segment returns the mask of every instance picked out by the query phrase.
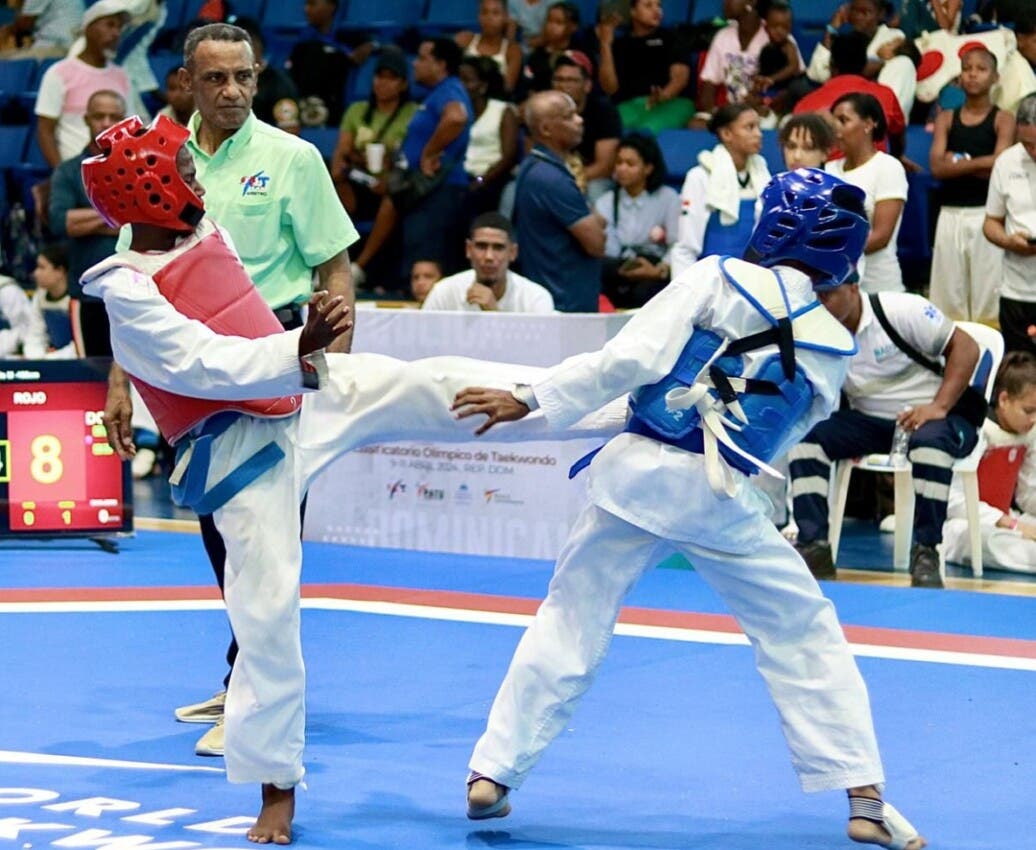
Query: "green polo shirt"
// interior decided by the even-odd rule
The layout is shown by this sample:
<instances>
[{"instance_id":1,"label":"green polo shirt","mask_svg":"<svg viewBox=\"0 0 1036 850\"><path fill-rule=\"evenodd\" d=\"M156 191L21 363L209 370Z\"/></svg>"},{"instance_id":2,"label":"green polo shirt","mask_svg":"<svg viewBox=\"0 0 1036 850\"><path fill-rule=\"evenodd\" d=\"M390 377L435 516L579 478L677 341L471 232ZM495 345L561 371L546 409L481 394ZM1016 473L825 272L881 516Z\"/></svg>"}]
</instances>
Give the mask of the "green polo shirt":
<instances>
[{"instance_id":1,"label":"green polo shirt","mask_svg":"<svg viewBox=\"0 0 1036 850\"><path fill-rule=\"evenodd\" d=\"M359 235L341 204L320 153L312 144L264 123L251 114L239 131L224 141L211 157L195 142L201 114L195 113L189 123L191 135L187 143L195 159L198 179L205 190L204 202L207 215L228 231L246 269L265 300L274 309L293 303L306 303L312 293L312 269L349 247ZM128 244L125 232L119 242Z\"/></svg>"}]
</instances>

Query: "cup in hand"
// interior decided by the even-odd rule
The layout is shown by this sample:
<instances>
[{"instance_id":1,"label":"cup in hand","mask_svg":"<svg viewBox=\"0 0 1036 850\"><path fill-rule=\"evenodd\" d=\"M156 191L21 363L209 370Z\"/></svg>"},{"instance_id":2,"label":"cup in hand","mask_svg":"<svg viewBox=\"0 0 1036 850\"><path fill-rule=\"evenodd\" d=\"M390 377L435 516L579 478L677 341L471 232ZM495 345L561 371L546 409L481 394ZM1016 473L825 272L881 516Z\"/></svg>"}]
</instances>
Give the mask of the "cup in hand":
<instances>
[{"instance_id":1,"label":"cup in hand","mask_svg":"<svg viewBox=\"0 0 1036 850\"><path fill-rule=\"evenodd\" d=\"M381 143L376 143L372 142L367 145L365 149L368 170L374 174L381 173L384 167L385 151L385 145Z\"/></svg>"}]
</instances>

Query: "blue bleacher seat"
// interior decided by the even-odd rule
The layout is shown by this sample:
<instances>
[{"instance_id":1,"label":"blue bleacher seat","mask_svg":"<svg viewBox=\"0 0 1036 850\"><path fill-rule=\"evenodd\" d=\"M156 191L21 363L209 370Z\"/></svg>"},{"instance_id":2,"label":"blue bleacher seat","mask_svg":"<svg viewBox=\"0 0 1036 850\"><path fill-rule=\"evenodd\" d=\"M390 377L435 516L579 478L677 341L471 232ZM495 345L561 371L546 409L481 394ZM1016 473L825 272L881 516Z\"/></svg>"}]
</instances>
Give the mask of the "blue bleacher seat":
<instances>
[{"instance_id":1,"label":"blue bleacher seat","mask_svg":"<svg viewBox=\"0 0 1036 850\"><path fill-rule=\"evenodd\" d=\"M905 156L920 166L925 172L929 171L930 150L932 142L932 133L928 132L923 125L908 125L905 134Z\"/></svg>"},{"instance_id":2,"label":"blue bleacher seat","mask_svg":"<svg viewBox=\"0 0 1036 850\"><path fill-rule=\"evenodd\" d=\"M263 29L284 32L298 32L308 24L300 3L290 2L286 0L268 0L262 20ZM345 0L340 3L339 14L346 4Z\"/></svg>"},{"instance_id":3,"label":"blue bleacher seat","mask_svg":"<svg viewBox=\"0 0 1036 850\"><path fill-rule=\"evenodd\" d=\"M166 19L162 28L163 31L177 31L184 23L185 11L188 0L166 0L165 6L167 10Z\"/></svg>"},{"instance_id":4,"label":"blue bleacher seat","mask_svg":"<svg viewBox=\"0 0 1036 850\"><path fill-rule=\"evenodd\" d=\"M235 16L247 17L259 22L263 21L264 12L264 8L267 4L267 0L232 0L232 11ZM291 2L291 0L272 0L273 5L285 5L298 7L300 4Z\"/></svg>"},{"instance_id":5,"label":"blue bleacher seat","mask_svg":"<svg viewBox=\"0 0 1036 850\"><path fill-rule=\"evenodd\" d=\"M32 88L37 90L46 71L55 63L60 60L61 57L49 57L38 61L37 66L36 74L32 82Z\"/></svg>"},{"instance_id":6,"label":"blue bleacher seat","mask_svg":"<svg viewBox=\"0 0 1036 850\"><path fill-rule=\"evenodd\" d=\"M838 5L832 0L796 0L792 5L795 21L819 22L823 25L829 22Z\"/></svg>"},{"instance_id":7,"label":"blue bleacher seat","mask_svg":"<svg viewBox=\"0 0 1036 850\"><path fill-rule=\"evenodd\" d=\"M665 0L663 7L663 25L667 27L685 23L691 20L691 15L694 4L694 0Z\"/></svg>"},{"instance_id":8,"label":"blue bleacher seat","mask_svg":"<svg viewBox=\"0 0 1036 850\"><path fill-rule=\"evenodd\" d=\"M338 140L339 132L337 128L303 128L300 133L300 137L316 146L325 160L330 160L334 152Z\"/></svg>"},{"instance_id":9,"label":"blue bleacher seat","mask_svg":"<svg viewBox=\"0 0 1036 850\"><path fill-rule=\"evenodd\" d=\"M340 19L344 27L350 29L383 29L398 30L417 25L420 21L423 4L412 0L350 0L344 4L345 10L343 17L340 9Z\"/></svg>"},{"instance_id":10,"label":"blue bleacher seat","mask_svg":"<svg viewBox=\"0 0 1036 850\"><path fill-rule=\"evenodd\" d=\"M0 170L6 170L21 163L30 129L28 126L0 126Z\"/></svg>"},{"instance_id":11,"label":"blue bleacher seat","mask_svg":"<svg viewBox=\"0 0 1036 850\"><path fill-rule=\"evenodd\" d=\"M714 135L706 130L692 129L672 129L659 132L656 138L666 163L667 170L666 183L679 190L688 171L698 164L697 155L703 151L712 149L718 143Z\"/></svg>"},{"instance_id":12,"label":"blue bleacher seat","mask_svg":"<svg viewBox=\"0 0 1036 850\"><path fill-rule=\"evenodd\" d=\"M597 19L599 6L598 0L573 0L580 10L580 28L592 27L597 23Z\"/></svg>"},{"instance_id":13,"label":"blue bleacher seat","mask_svg":"<svg viewBox=\"0 0 1036 850\"><path fill-rule=\"evenodd\" d=\"M716 18L723 18L723 0L695 0L692 10L692 20L695 22L709 21Z\"/></svg>"},{"instance_id":14,"label":"blue bleacher seat","mask_svg":"<svg viewBox=\"0 0 1036 850\"><path fill-rule=\"evenodd\" d=\"M428 7L421 21L422 28L429 27L444 30L478 30L478 5L470 0L429 0Z\"/></svg>"},{"instance_id":15,"label":"blue bleacher seat","mask_svg":"<svg viewBox=\"0 0 1036 850\"><path fill-rule=\"evenodd\" d=\"M36 76L37 68L37 61L31 57L23 59L10 59L0 61L0 103L8 101L21 92L31 88Z\"/></svg>"},{"instance_id":16,"label":"blue bleacher seat","mask_svg":"<svg viewBox=\"0 0 1036 850\"><path fill-rule=\"evenodd\" d=\"M157 51L148 56L149 65L160 87L164 92L166 75L172 69L179 68L182 64L182 54L179 52L167 51Z\"/></svg>"},{"instance_id":17,"label":"blue bleacher seat","mask_svg":"<svg viewBox=\"0 0 1036 850\"><path fill-rule=\"evenodd\" d=\"M763 130L762 137L762 141L761 154L766 161L771 174L776 174L785 170L782 151L780 145L778 131L774 129Z\"/></svg>"}]
</instances>

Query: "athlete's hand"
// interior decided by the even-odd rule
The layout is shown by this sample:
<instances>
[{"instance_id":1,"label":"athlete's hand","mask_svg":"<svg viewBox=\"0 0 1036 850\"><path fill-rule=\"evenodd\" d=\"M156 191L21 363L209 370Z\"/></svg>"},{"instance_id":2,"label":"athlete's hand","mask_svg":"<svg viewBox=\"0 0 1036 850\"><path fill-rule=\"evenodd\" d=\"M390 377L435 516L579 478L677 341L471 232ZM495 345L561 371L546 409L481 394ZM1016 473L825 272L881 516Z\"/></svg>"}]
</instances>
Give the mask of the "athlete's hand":
<instances>
[{"instance_id":1,"label":"athlete's hand","mask_svg":"<svg viewBox=\"0 0 1036 850\"><path fill-rule=\"evenodd\" d=\"M330 296L326 291L317 291L310 298L307 320L299 339L299 356L301 357L329 346L335 339L349 331L353 324L350 315L351 311L342 295Z\"/></svg>"},{"instance_id":2,"label":"athlete's hand","mask_svg":"<svg viewBox=\"0 0 1036 850\"><path fill-rule=\"evenodd\" d=\"M128 381L118 366L113 364L109 377L108 389L102 421L106 429L108 443L122 460L132 459L136 452L131 421L132 417L132 403Z\"/></svg>"},{"instance_id":3,"label":"athlete's hand","mask_svg":"<svg viewBox=\"0 0 1036 850\"><path fill-rule=\"evenodd\" d=\"M531 412L526 405L515 398L509 391L496 389L469 387L458 392L451 407L459 419L481 414L489 418L474 431L476 436L482 435L499 422L520 420Z\"/></svg>"}]
</instances>

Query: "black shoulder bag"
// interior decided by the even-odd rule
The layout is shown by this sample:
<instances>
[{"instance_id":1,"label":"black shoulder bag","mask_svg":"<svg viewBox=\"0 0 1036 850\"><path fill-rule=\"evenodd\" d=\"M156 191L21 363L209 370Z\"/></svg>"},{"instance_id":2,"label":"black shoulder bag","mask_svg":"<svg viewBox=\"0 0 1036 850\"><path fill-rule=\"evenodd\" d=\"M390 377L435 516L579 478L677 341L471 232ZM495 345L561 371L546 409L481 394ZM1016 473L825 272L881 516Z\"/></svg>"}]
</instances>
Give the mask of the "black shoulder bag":
<instances>
[{"instance_id":1,"label":"black shoulder bag","mask_svg":"<svg viewBox=\"0 0 1036 850\"><path fill-rule=\"evenodd\" d=\"M945 369L939 364L928 359L906 341L901 336L892 325L884 311L877 293L870 293L869 299L876 317L881 325L895 345L918 364L942 377ZM969 384L950 412L962 417L976 428L981 427L987 415L988 403L984 395L974 387Z\"/></svg>"}]
</instances>

